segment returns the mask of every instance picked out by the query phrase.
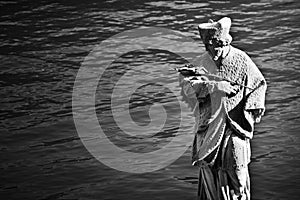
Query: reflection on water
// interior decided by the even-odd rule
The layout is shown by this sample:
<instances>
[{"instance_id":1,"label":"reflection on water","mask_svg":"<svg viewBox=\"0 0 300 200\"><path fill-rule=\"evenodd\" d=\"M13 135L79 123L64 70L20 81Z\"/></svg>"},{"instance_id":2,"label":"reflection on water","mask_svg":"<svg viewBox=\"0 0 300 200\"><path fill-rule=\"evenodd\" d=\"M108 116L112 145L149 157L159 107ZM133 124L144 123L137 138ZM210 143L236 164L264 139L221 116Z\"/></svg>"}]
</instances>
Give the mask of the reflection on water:
<instances>
[{"instance_id":1,"label":"reflection on water","mask_svg":"<svg viewBox=\"0 0 300 200\"><path fill-rule=\"evenodd\" d=\"M298 170L299 166L299 137L297 133L300 127L299 100L300 86L298 17L300 6L298 1L290 0L220 1L212 1L200 2L191 0L173 1L90 1L86 2L68 1L46 1L38 2L24 0L20 1L0 1L1 12L0 23L0 49L1 139L0 145L1 169L0 195L10 199L195 199L198 170L190 166L190 152L188 151L177 161L164 169L148 174L136 175L118 172L100 164L85 150L77 135L72 118L71 102L73 84L81 63L91 50L102 41L120 32L142 26L155 26L178 30L199 43L199 49L188 45L183 47L189 52L200 53L204 51L197 34L197 24L210 18L217 19L226 15L233 19L232 32L234 40L233 45L245 50L253 59L266 77L268 83L267 110L262 122L257 127L255 137L252 142L252 162L250 166L252 181L252 199L298 199L299 193L296 187L300 181ZM178 112L174 96L158 84L147 85L136 90L130 101L131 115L138 124L146 125L149 121L148 109L155 103L165 103L171 120L162 132L141 142L119 137L120 130L113 123L109 112L110 101L101 98L110 93L112 88L106 83L100 90L97 108L98 117L112 135L112 139L119 145L132 151L146 152L154 150L167 143L176 128ZM163 74L157 69L178 66L185 62L178 57L162 51L134 52L128 53L111 65L111 74L104 80L108 83L123 70L130 73L132 69L146 72L145 77L170 84L177 88L176 74L170 71Z\"/></svg>"}]
</instances>

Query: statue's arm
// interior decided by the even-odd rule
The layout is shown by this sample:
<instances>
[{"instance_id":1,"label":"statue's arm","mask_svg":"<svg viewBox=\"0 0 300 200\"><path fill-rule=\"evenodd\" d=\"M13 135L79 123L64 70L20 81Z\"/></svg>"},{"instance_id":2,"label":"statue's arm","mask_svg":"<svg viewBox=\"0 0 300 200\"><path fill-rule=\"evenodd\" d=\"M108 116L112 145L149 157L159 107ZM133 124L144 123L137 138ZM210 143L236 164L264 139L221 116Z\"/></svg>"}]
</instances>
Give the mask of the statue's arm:
<instances>
[{"instance_id":1,"label":"statue's arm","mask_svg":"<svg viewBox=\"0 0 300 200\"><path fill-rule=\"evenodd\" d=\"M254 123L257 123L261 121L261 117L264 115L265 109L265 99L267 87L266 81L263 75L253 61L249 58L248 65L247 84L250 88L251 87L255 89L252 91L246 91L247 95L246 96L245 111L249 113Z\"/></svg>"}]
</instances>

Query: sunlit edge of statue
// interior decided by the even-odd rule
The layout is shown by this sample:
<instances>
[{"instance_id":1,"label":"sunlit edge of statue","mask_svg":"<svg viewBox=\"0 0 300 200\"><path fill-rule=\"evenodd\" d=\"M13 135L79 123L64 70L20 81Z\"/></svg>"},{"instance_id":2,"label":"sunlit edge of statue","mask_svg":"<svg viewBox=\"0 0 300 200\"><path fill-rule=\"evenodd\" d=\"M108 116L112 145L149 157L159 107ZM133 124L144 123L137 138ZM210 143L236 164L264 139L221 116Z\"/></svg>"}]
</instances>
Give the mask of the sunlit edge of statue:
<instances>
[{"instance_id":1,"label":"sunlit edge of statue","mask_svg":"<svg viewBox=\"0 0 300 200\"><path fill-rule=\"evenodd\" d=\"M247 54L240 50L230 45L232 38L229 33L231 25L231 18L225 17L216 22L211 20L207 23L203 23L198 26L201 39L207 51L202 55L197 66L189 65L176 70L180 71L179 80L182 90L183 99L188 103L194 112L197 127L193 144L192 153L192 164L200 168L198 190L198 200L226 200L237 199L250 200L250 180L248 166L250 162L251 149L250 148L250 140L253 136L254 124L259 122L265 111L265 95L267 87L265 79L257 67Z\"/></svg>"}]
</instances>

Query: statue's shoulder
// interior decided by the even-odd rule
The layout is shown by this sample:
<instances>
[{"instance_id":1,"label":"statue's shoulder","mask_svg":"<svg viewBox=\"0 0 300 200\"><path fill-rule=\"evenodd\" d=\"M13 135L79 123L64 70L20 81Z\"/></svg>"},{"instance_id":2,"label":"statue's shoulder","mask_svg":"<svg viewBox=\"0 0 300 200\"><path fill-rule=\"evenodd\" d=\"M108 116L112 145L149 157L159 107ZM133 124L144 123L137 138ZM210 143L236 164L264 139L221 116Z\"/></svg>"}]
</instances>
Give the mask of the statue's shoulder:
<instances>
[{"instance_id":1,"label":"statue's shoulder","mask_svg":"<svg viewBox=\"0 0 300 200\"><path fill-rule=\"evenodd\" d=\"M212 60L208 52L206 50L205 52L195 58L194 57L194 61L196 64L197 65L202 62L206 62Z\"/></svg>"},{"instance_id":2,"label":"statue's shoulder","mask_svg":"<svg viewBox=\"0 0 300 200\"><path fill-rule=\"evenodd\" d=\"M252 60L247 53L242 50L235 47L231 46L230 55L228 59L230 63L231 62L236 65L239 65L240 67L251 68L256 68L256 66L254 62Z\"/></svg>"},{"instance_id":3,"label":"statue's shoulder","mask_svg":"<svg viewBox=\"0 0 300 200\"><path fill-rule=\"evenodd\" d=\"M236 55L237 59L240 64L240 66L244 68L246 73L255 79L264 80L264 78L258 67L253 61L247 53L239 49L234 47L233 50Z\"/></svg>"},{"instance_id":4,"label":"statue's shoulder","mask_svg":"<svg viewBox=\"0 0 300 200\"><path fill-rule=\"evenodd\" d=\"M232 54L234 57L238 57L246 59L250 59L251 60L249 56L248 57L247 53L242 50L235 47L231 46L231 50L230 50Z\"/></svg>"},{"instance_id":5,"label":"statue's shoulder","mask_svg":"<svg viewBox=\"0 0 300 200\"><path fill-rule=\"evenodd\" d=\"M198 67L204 68L209 72L211 73L217 68L215 63L212 59L208 52L206 50L205 52L194 59L193 64L196 66L200 66Z\"/></svg>"}]
</instances>

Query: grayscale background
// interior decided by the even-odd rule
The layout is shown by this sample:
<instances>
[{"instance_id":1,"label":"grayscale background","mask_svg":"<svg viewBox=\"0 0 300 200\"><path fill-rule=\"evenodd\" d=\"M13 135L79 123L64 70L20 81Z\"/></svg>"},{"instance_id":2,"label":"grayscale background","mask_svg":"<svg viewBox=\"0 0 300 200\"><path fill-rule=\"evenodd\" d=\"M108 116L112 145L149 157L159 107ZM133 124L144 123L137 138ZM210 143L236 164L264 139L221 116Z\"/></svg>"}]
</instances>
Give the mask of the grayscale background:
<instances>
[{"instance_id":1,"label":"grayscale background","mask_svg":"<svg viewBox=\"0 0 300 200\"><path fill-rule=\"evenodd\" d=\"M196 199L198 169L191 166L190 148L177 161L162 169L150 173L136 174L117 171L106 166L97 160L87 151L79 138L75 128L72 113L72 91L76 75L84 59L95 46L116 34L142 26L161 27L183 32L198 43L199 48L184 46L189 52L203 53L204 48L198 35L197 25L211 18L217 20L224 16L230 16L233 21L231 31L233 38L233 45L247 52L261 70L268 82L268 87L266 103L267 109L261 123L256 126L255 136L252 142L252 160L250 167L252 200L298 200L300 195L299 155L300 107L299 24L300 2L295 0L283 0L183 1L100 0L72 1L61 0L57 1L46 0L40 1L18 0L13 1L0 1L0 156L0 198L4 200L17 199L44 200L81 199L120 200L153 200L160 199L185 200ZM115 145L133 152L150 152L162 147L170 141L178 127L178 102L172 93L162 85L148 84L136 90L131 99L129 108L132 120L141 125L149 123L148 108L155 103L166 103L169 120L164 130L150 137L139 139L124 135L116 125L111 114L109 98L102 98L111 93L115 77L119 77L128 70L137 69L145 72L147 77L159 81L169 80L174 86L178 85L176 72L168 71L162 75L158 68L180 67L187 61L170 52L152 49L132 52L128 48L128 53L115 60L109 68L106 76L102 76L96 96L96 108L98 118L107 135Z\"/></svg>"}]
</instances>

